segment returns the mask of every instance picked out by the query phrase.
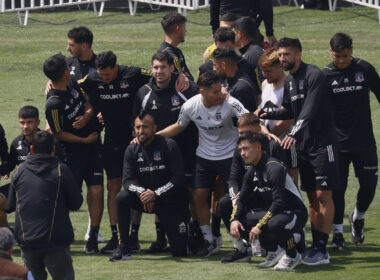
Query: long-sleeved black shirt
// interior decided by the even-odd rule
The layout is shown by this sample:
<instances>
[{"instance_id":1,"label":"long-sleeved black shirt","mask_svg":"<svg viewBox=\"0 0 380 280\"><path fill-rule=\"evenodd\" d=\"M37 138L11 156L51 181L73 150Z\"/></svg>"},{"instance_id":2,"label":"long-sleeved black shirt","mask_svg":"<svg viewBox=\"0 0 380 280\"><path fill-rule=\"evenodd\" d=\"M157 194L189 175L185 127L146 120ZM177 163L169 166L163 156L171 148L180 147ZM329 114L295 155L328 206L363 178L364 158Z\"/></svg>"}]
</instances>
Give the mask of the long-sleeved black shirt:
<instances>
[{"instance_id":1,"label":"long-sleeved black shirt","mask_svg":"<svg viewBox=\"0 0 380 280\"><path fill-rule=\"evenodd\" d=\"M127 147L124 158L123 173L122 184L125 190L139 195L148 189L153 190L156 195L156 203L165 203L182 205L187 198L187 190L184 186L184 171L181 153L177 145L174 140L156 134L153 141L148 147L141 144L131 144Z\"/></svg>"},{"instance_id":2,"label":"long-sleeved black shirt","mask_svg":"<svg viewBox=\"0 0 380 280\"><path fill-rule=\"evenodd\" d=\"M350 148L359 146L365 148L376 145L373 130L371 115L370 100L369 93L371 89L380 104L380 79L374 67L370 63L354 57L351 64L348 68L342 70L338 68L332 63L328 65L322 70L326 77L332 108L337 137L340 149L345 150L350 150Z\"/></svg>"},{"instance_id":3,"label":"long-sleeved black shirt","mask_svg":"<svg viewBox=\"0 0 380 280\"><path fill-rule=\"evenodd\" d=\"M81 79L87 75L92 73L97 72L97 69L95 61L96 59L96 55L94 54L91 59L91 60L86 61L82 61L77 58L69 57L66 58L66 62L70 70L70 79L69 83L70 87L75 85L77 81Z\"/></svg>"},{"instance_id":4,"label":"long-sleeved black shirt","mask_svg":"<svg viewBox=\"0 0 380 280\"><path fill-rule=\"evenodd\" d=\"M176 92L175 85L178 75L172 72L171 80L168 86L164 89L157 87L154 77L152 77L149 83L140 88L136 97L133 112L133 120L137 116L142 109L143 109L154 117L157 128L157 132L177 122L181 107L190 98L199 93L198 87L194 82L190 81L189 88L183 92ZM173 138L177 143L181 150L185 160L190 160L195 157L195 151L198 144L198 131L193 122L181 133Z\"/></svg>"},{"instance_id":5,"label":"long-sleeved black shirt","mask_svg":"<svg viewBox=\"0 0 380 280\"><path fill-rule=\"evenodd\" d=\"M175 47L168 43L164 41L160 46L157 51L158 52L164 52L164 51L168 53L173 57L174 65L174 73L181 74L179 73L184 73L189 79L193 81L194 79L189 70L186 64L185 58L182 52L179 48Z\"/></svg>"},{"instance_id":6,"label":"long-sleeved black shirt","mask_svg":"<svg viewBox=\"0 0 380 280\"><path fill-rule=\"evenodd\" d=\"M277 214L287 210L293 210L297 209L307 211L304 205L301 194L288 173L287 172L285 165L278 160L268 156L264 151L262 157L257 166L251 166L244 176L242 189L241 189L239 198L237 199L234 219L241 221L247 210L256 209L267 210L267 214L265 216L258 224L259 228L266 225L270 218Z\"/></svg>"},{"instance_id":7,"label":"long-sleeved black shirt","mask_svg":"<svg viewBox=\"0 0 380 280\"><path fill-rule=\"evenodd\" d=\"M8 152L8 146L7 141L5 137L5 132L1 124L0 125L0 156L2 165L0 167L0 176L2 176L6 174L8 174L7 168L7 164L8 166L10 160L10 156Z\"/></svg>"},{"instance_id":8,"label":"long-sleeved black shirt","mask_svg":"<svg viewBox=\"0 0 380 280\"><path fill-rule=\"evenodd\" d=\"M248 111L252 112L257 109L257 95L260 95L259 90L254 83L246 73L241 70L238 70L233 78L226 78L226 86L229 94L240 101Z\"/></svg>"},{"instance_id":9,"label":"long-sleeved black shirt","mask_svg":"<svg viewBox=\"0 0 380 280\"><path fill-rule=\"evenodd\" d=\"M96 112L101 112L104 120L105 129L104 144L113 146L128 145L132 137L131 124L132 111L135 97L139 88L148 82L151 76L151 72L137 67L118 66L119 68L116 79L107 85L97 73L98 72L91 73L81 80L78 81L78 85L88 98L90 103Z\"/></svg>"},{"instance_id":10,"label":"long-sleeved black shirt","mask_svg":"<svg viewBox=\"0 0 380 280\"><path fill-rule=\"evenodd\" d=\"M234 152L230 173L228 184L229 188L229 194L231 199L234 199L239 192L242 186L244 175L251 165L245 164L237 147ZM268 154L273 157L286 164L289 169L287 162L287 157L284 149L274 140L270 140L268 143L269 145L268 150Z\"/></svg>"},{"instance_id":11,"label":"long-sleeved black shirt","mask_svg":"<svg viewBox=\"0 0 380 280\"><path fill-rule=\"evenodd\" d=\"M247 44L247 45L240 49L241 54L244 59L247 60L252 70L255 74L255 79L253 79L253 82L256 83L257 87L261 90L261 85L264 80L261 69L258 64L260 56L261 56L263 52L263 48L253 41Z\"/></svg>"},{"instance_id":12,"label":"long-sleeved black shirt","mask_svg":"<svg viewBox=\"0 0 380 280\"><path fill-rule=\"evenodd\" d=\"M326 79L321 70L315 66L301 62L301 64L297 72L293 74L289 74L285 80L284 85L284 90L282 108L277 111L268 112L268 119L295 119L295 124L288 135L294 137L297 141L297 146L300 151L307 150L313 150L335 143L335 134L329 96Z\"/></svg>"}]
</instances>

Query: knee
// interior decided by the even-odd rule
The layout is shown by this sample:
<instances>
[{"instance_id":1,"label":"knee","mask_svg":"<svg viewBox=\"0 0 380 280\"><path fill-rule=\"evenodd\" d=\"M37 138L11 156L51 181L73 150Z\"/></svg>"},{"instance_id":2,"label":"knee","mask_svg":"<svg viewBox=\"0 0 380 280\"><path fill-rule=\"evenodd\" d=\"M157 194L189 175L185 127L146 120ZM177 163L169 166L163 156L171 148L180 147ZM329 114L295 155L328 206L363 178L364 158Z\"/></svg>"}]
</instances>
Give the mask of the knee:
<instances>
[{"instance_id":1,"label":"knee","mask_svg":"<svg viewBox=\"0 0 380 280\"><path fill-rule=\"evenodd\" d=\"M333 203L332 198L332 191L330 190L326 190L328 191L318 191L316 197L317 202L322 205L327 205Z\"/></svg>"},{"instance_id":2,"label":"knee","mask_svg":"<svg viewBox=\"0 0 380 280\"><path fill-rule=\"evenodd\" d=\"M231 207L232 207L232 203L228 195L224 195L219 201L218 210L221 215L222 215L226 214Z\"/></svg>"},{"instance_id":3,"label":"knee","mask_svg":"<svg viewBox=\"0 0 380 280\"><path fill-rule=\"evenodd\" d=\"M95 186L91 186L88 191L91 195L92 196L98 198L103 198L104 192L104 187L101 185L97 185Z\"/></svg>"}]
</instances>

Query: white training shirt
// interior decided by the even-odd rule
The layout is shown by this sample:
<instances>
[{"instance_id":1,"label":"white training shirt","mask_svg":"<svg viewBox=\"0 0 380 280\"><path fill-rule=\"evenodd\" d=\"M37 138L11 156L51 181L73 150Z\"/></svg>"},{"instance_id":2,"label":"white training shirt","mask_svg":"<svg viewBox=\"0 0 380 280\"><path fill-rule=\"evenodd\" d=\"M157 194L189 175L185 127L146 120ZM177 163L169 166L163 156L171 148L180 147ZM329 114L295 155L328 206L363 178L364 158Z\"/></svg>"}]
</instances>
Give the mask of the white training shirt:
<instances>
[{"instance_id":1,"label":"white training shirt","mask_svg":"<svg viewBox=\"0 0 380 280\"><path fill-rule=\"evenodd\" d=\"M283 95L284 89L283 87L276 90L274 90L273 85L273 84L267 84L265 88L263 89L261 97L262 99L261 105L260 103L259 108L262 108L264 112L270 112L279 110L281 107L283 99ZM266 127L271 131L273 128L276 122L276 120L270 120L266 119L268 120L263 120Z\"/></svg>"},{"instance_id":2,"label":"white training shirt","mask_svg":"<svg viewBox=\"0 0 380 280\"><path fill-rule=\"evenodd\" d=\"M185 128L192 120L196 125L199 132L199 144L196 151L197 156L210 160L220 160L230 158L232 158L234 150L237 144L238 134L237 128L233 123L233 117L238 118L243 114L248 112L238 100L230 96L222 104L208 108L205 107L202 100L203 98L201 94L192 97L182 105L178 120L178 125Z\"/></svg>"}]
</instances>

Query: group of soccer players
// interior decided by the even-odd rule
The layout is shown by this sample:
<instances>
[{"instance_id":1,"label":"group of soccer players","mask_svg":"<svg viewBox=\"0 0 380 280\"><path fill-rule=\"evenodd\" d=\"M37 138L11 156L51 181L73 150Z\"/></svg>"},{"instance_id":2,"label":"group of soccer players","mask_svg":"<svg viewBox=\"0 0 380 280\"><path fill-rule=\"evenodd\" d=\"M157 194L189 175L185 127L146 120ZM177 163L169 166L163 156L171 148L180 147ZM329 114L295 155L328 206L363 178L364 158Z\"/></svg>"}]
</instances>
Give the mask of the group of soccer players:
<instances>
[{"instance_id":1,"label":"group of soccer players","mask_svg":"<svg viewBox=\"0 0 380 280\"><path fill-rule=\"evenodd\" d=\"M380 79L373 66L366 61L352 57L352 39L345 33L336 33L329 42L333 62L321 70L302 61L302 47L299 39L283 38L264 51L263 38L253 18L224 14L214 35L215 44L206 50L196 84L186 64L185 58L178 45L184 42L186 31L186 17L172 11L161 20L166 39L151 58L151 70L117 64L117 56L111 50L95 54L92 49L93 35L86 27L74 28L68 32L68 50L72 57L57 54L44 61L43 70L49 81L46 87L46 127L57 139L58 155L70 168L79 186L86 181L89 218L89 230L85 250L87 254L98 253L99 230L104 208L103 168L107 176L107 203L112 237L99 252L110 255L109 261L129 260L132 254L140 251L138 235L142 212L155 214L157 239L148 250L149 254L169 250L173 256L186 256L189 248L196 256L205 257L217 253L222 245L220 225L222 219L233 242L234 250L222 259L223 264L250 260L250 245L259 242L266 259L259 267L272 267L276 270L292 270L301 262L307 265L327 264L331 260L326 248L332 227L332 249L345 251L343 232L344 200L350 163L353 163L359 186L356 206L350 217L352 243L361 244L364 240L364 216L374 197L378 174L378 160L370 113L369 92L374 92L380 104ZM24 106L19 113L19 122L23 133L12 142L9 156L3 130L0 130L2 163L0 175L5 177L29 155L31 138L40 124L38 110L32 106ZM306 248L304 227L310 217L312 245ZM298 186L307 193L309 212L305 207ZM0 210L6 209L6 200L0 196ZM99 135L104 128L103 142Z\"/></svg>"}]
</instances>

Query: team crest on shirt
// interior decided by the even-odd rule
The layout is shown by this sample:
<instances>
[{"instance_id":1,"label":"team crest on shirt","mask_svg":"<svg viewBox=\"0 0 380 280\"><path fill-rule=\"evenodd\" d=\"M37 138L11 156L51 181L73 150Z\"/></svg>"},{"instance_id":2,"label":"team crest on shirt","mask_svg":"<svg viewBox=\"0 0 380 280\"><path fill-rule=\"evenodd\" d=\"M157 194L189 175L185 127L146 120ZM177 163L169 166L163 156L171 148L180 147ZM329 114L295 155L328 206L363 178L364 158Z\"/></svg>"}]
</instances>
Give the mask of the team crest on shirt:
<instances>
[{"instance_id":1,"label":"team crest on shirt","mask_svg":"<svg viewBox=\"0 0 380 280\"><path fill-rule=\"evenodd\" d=\"M355 82L359 82L359 83L364 81L364 79L365 81L364 76L362 72L359 72L355 74Z\"/></svg>"},{"instance_id":2,"label":"team crest on shirt","mask_svg":"<svg viewBox=\"0 0 380 280\"><path fill-rule=\"evenodd\" d=\"M156 151L155 153L154 151L153 158L155 161L160 161L161 160L161 156L160 151Z\"/></svg>"},{"instance_id":3,"label":"team crest on shirt","mask_svg":"<svg viewBox=\"0 0 380 280\"><path fill-rule=\"evenodd\" d=\"M125 89L128 87L129 87L129 86L128 82L124 81L121 81L120 84L120 88Z\"/></svg>"},{"instance_id":4,"label":"team crest on shirt","mask_svg":"<svg viewBox=\"0 0 380 280\"><path fill-rule=\"evenodd\" d=\"M15 149L20 150L22 150L22 144L21 146L22 141L18 141L18 147Z\"/></svg>"},{"instance_id":5,"label":"team crest on shirt","mask_svg":"<svg viewBox=\"0 0 380 280\"><path fill-rule=\"evenodd\" d=\"M299 83L299 90L303 90L304 88L304 80L300 80Z\"/></svg>"},{"instance_id":6,"label":"team crest on shirt","mask_svg":"<svg viewBox=\"0 0 380 280\"><path fill-rule=\"evenodd\" d=\"M73 99L77 99L79 97L79 93L75 90L71 90L73 91L71 92L73 97L75 98Z\"/></svg>"},{"instance_id":7,"label":"team crest on shirt","mask_svg":"<svg viewBox=\"0 0 380 280\"><path fill-rule=\"evenodd\" d=\"M220 113L216 113L215 117L217 119L215 120L219 122L222 121L222 114L219 112Z\"/></svg>"},{"instance_id":8,"label":"team crest on shirt","mask_svg":"<svg viewBox=\"0 0 380 280\"><path fill-rule=\"evenodd\" d=\"M179 97L174 95L174 96L171 97L172 106L178 106L180 105L180 101Z\"/></svg>"}]
</instances>

